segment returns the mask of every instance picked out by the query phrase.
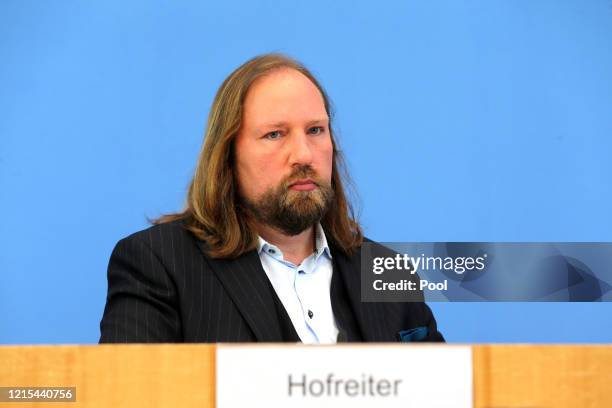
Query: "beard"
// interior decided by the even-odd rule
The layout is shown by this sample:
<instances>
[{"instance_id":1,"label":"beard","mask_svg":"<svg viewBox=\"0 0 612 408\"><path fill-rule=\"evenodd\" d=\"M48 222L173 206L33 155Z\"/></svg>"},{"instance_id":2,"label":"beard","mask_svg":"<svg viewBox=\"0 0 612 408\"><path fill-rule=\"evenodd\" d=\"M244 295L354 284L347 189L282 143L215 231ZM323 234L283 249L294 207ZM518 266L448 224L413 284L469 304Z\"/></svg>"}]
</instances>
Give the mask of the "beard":
<instances>
[{"instance_id":1,"label":"beard","mask_svg":"<svg viewBox=\"0 0 612 408\"><path fill-rule=\"evenodd\" d=\"M250 214L260 223L274 227L286 234L292 236L297 235L321 220L327 212L333 203L334 193L330 183L317 179L315 171L308 165L298 167L275 188L271 188L255 200L251 200L243 196L240 201ZM312 179L317 188L305 191L291 190L290 186L296 179L307 178Z\"/></svg>"}]
</instances>

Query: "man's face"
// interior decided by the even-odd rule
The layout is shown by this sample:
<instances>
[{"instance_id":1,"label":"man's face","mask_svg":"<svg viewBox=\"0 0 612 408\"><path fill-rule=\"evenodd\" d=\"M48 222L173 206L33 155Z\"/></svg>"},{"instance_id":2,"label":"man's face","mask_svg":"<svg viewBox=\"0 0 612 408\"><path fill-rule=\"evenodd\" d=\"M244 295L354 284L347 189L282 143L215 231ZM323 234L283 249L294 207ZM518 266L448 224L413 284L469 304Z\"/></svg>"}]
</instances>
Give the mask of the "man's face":
<instances>
[{"instance_id":1,"label":"man's face","mask_svg":"<svg viewBox=\"0 0 612 408\"><path fill-rule=\"evenodd\" d=\"M290 235L296 235L320 220L332 202L333 196L331 184L333 149L329 126L329 120L321 93L307 77L292 69L281 69L270 73L254 82L247 93L243 108L242 126L235 140L235 160L239 192L243 203L260 222L274 227Z\"/></svg>"}]
</instances>

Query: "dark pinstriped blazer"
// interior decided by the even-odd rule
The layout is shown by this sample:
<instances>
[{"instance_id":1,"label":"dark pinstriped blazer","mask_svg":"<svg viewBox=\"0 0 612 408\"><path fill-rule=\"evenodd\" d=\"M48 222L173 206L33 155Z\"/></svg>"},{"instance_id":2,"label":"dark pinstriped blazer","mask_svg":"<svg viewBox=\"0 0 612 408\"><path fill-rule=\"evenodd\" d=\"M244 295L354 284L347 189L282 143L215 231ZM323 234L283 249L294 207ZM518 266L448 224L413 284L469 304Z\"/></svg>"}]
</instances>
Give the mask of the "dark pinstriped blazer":
<instances>
[{"instance_id":1,"label":"dark pinstriped blazer","mask_svg":"<svg viewBox=\"0 0 612 408\"><path fill-rule=\"evenodd\" d=\"M182 222L177 221L151 227L119 241L112 253L108 268L108 293L104 313L100 324L101 332L100 342L278 342L283 341L275 307L273 290L262 267L257 252L253 250L233 260L214 259L206 255L206 245L183 227ZM340 273L364 341L382 342L397 341L398 331L424 326L428 328L428 334L424 341L443 341L429 307L424 303L361 303L360 298L360 256L358 251L353 257L346 257L329 242L335 265L333 274Z\"/></svg>"}]
</instances>

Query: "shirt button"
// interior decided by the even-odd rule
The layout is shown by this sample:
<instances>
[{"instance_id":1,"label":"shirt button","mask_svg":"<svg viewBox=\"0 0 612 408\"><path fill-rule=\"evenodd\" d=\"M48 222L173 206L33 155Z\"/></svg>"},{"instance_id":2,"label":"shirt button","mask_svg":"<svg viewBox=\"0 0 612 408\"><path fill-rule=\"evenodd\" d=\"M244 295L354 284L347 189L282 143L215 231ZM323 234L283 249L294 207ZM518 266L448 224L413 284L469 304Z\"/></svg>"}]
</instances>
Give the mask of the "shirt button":
<instances>
[{"instance_id":1,"label":"shirt button","mask_svg":"<svg viewBox=\"0 0 612 408\"><path fill-rule=\"evenodd\" d=\"M268 251L269 253L274 254L275 254L276 251L274 249L270 248Z\"/></svg>"},{"instance_id":2,"label":"shirt button","mask_svg":"<svg viewBox=\"0 0 612 408\"><path fill-rule=\"evenodd\" d=\"M308 316L311 320L313 316L314 315L312 311L310 310L308 310Z\"/></svg>"}]
</instances>

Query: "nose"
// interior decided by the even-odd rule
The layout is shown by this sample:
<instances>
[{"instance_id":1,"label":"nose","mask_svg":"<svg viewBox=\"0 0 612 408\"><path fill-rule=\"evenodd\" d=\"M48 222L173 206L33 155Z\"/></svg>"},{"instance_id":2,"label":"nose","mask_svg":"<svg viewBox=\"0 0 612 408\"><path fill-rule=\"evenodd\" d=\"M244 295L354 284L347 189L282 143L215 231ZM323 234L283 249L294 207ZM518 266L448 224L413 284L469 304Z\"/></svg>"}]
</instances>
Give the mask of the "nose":
<instances>
[{"instance_id":1,"label":"nose","mask_svg":"<svg viewBox=\"0 0 612 408\"><path fill-rule=\"evenodd\" d=\"M313 158L313 153L312 149L313 147L309 139L309 135L303 132L295 133L291 136L290 150L290 163L292 166L297 165L311 165Z\"/></svg>"}]
</instances>

